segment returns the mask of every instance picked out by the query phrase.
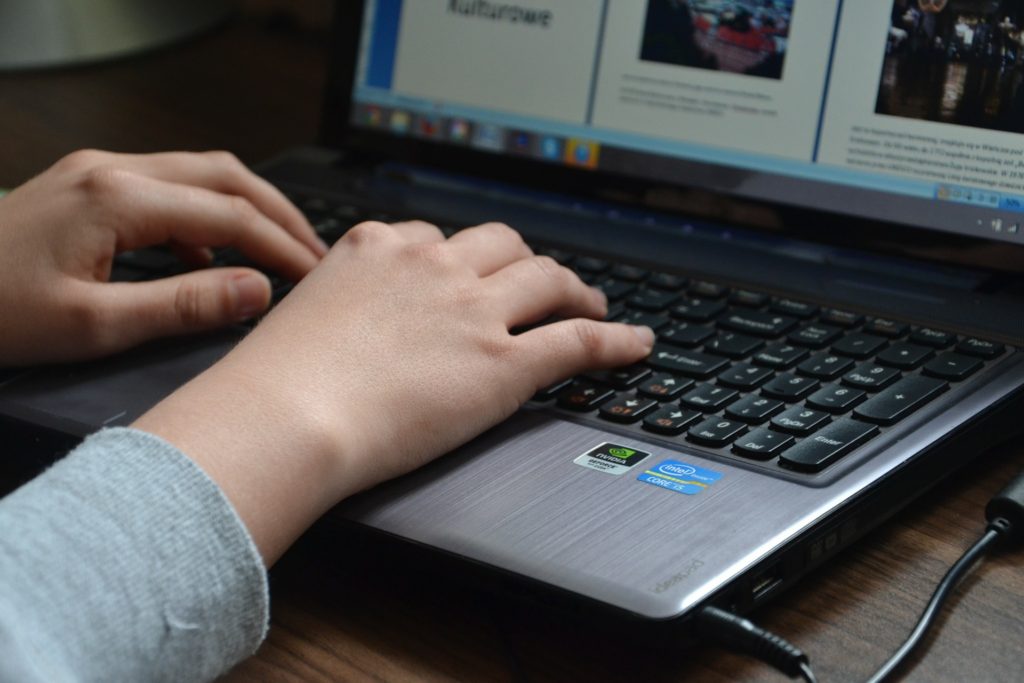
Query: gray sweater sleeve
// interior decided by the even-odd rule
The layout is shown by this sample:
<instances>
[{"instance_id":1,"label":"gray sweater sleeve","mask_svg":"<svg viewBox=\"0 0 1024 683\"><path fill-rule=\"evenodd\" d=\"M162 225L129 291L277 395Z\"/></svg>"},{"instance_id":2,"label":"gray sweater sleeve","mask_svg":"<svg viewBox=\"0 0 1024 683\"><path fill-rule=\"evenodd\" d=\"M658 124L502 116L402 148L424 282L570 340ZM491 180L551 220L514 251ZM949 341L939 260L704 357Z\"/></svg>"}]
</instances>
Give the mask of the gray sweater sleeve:
<instances>
[{"instance_id":1,"label":"gray sweater sleeve","mask_svg":"<svg viewBox=\"0 0 1024 683\"><path fill-rule=\"evenodd\" d=\"M268 617L267 577L259 553L238 516L219 488L187 456L157 437L137 430L117 428L97 433L46 472L0 501L0 681L208 681L256 650L266 633Z\"/></svg>"}]
</instances>

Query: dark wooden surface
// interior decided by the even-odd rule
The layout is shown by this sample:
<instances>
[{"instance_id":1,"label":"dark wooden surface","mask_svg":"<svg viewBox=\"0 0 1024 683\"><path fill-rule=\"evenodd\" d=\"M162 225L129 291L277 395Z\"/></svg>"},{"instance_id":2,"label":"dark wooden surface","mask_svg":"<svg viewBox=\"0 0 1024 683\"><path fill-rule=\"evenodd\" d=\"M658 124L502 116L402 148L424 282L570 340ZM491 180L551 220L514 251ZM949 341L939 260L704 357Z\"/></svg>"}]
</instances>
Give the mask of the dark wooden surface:
<instances>
[{"instance_id":1,"label":"dark wooden surface","mask_svg":"<svg viewBox=\"0 0 1024 683\"><path fill-rule=\"evenodd\" d=\"M465 584L464 578L350 533L321 526L303 539L272 573L273 619L269 638L258 653L227 676L227 681L610 681L631 680L784 681L763 665L711 648L652 649L598 620L580 621L556 611ZM239 19L185 45L128 61L74 70L0 76L0 186L12 186L38 172L65 153L83 146L128 151L226 148L252 163L292 145L313 142L319 114L326 41L321 34L272 29L253 20ZM1018 439L986 455L979 463L911 505L899 519L884 525L758 613L754 619L804 648L823 682L863 680L904 637L940 576L983 529L983 504L1015 472L1024 467L1024 440ZM942 631L929 640L926 654L908 681L1024 681L1024 552L990 558L965 584L941 620Z\"/></svg>"}]
</instances>

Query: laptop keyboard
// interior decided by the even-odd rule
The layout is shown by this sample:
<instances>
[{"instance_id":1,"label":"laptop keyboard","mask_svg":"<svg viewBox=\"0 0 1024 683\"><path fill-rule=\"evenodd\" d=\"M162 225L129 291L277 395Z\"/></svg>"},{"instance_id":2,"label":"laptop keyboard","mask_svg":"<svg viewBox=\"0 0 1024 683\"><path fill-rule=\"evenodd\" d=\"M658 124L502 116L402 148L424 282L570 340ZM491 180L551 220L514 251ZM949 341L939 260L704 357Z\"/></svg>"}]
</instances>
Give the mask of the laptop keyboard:
<instances>
[{"instance_id":1,"label":"laptop keyboard","mask_svg":"<svg viewBox=\"0 0 1024 683\"><path fill-rule=\"evenodd\" d=\"M795 475L819 473L1008 352L1000 343L756 291L551 248L536 248L576 272L583 280L607 294L610 320L651 326L658 338L652 353L641 363L614 370L590 372L538 391L531 403L588 423L623 428L770 471ZM329 244L360 220L394 221L394 217L319 198L291 197ZM111 279L132 281L157 277L184 270L169 252L149 248L117 257ZM253 265L229 249L219 254L214 265ZM287 295L292 285L272 276L275 302Z\"/></svg>"}]
</instances>

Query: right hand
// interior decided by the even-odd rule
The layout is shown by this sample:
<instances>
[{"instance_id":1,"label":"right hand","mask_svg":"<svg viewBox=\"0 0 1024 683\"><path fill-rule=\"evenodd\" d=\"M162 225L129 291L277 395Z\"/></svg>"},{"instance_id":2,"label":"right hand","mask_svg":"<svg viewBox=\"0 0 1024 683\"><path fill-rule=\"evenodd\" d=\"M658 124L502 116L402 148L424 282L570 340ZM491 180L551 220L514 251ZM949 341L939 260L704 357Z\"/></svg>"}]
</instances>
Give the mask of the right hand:
<instances>
[{"instance_id":1,"label":"right hand","mask_svg":"<svg viewBox=\"0 0 1024 683\"><path fill-rule=\"evenodd\" d=\"M511 415L540 388L589 368L622 366L648 355L655 339L650 329L598 321L606 314L606 298L548 257L534 255L514 230L496 223L465 230L446 240L436 227L423 223L395 225L364 223L352 229L313 272L226 358L141 418L135 425L164 437L195 459L227 492L269 563L312 521L343 497L413 469L454 448ZM512 336L510 329L544 319L554 313L566 319Z\"/></svg>"}]
</instances>

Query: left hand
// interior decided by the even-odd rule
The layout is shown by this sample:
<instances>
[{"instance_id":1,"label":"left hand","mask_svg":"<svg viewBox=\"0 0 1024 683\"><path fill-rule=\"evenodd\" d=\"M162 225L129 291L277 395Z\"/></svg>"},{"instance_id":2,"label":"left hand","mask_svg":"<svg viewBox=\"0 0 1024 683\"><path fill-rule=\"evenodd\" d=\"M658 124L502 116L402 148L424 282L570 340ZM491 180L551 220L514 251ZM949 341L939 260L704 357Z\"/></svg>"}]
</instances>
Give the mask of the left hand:
<instances>
[{"instance_id":1,"label":"left hand","mask_svg":"<svg viewBox=\"0 0 1024 683\"><path fill-rule=\"evenodd\" d=\"M190 262L209 263L209 247L234 246L254 261L294 280L302 279L328 251L304 217L282 194L226 152L123 155L88 150L76 152L0 200L0 367L88 359L119 351L157 337L207 330L255 316L268 308L271 287L265 275L248 268L204 269L165 279L141 283L110 283L108 279L115 254L166 242Z\"/></svg>"}]
</instances>

